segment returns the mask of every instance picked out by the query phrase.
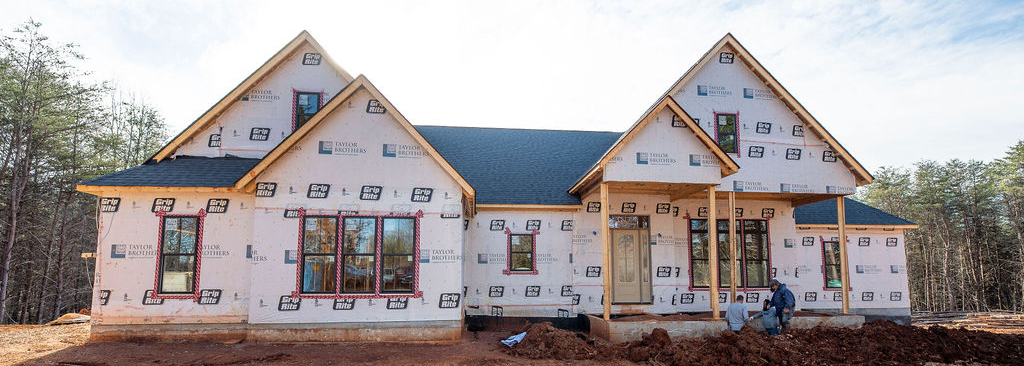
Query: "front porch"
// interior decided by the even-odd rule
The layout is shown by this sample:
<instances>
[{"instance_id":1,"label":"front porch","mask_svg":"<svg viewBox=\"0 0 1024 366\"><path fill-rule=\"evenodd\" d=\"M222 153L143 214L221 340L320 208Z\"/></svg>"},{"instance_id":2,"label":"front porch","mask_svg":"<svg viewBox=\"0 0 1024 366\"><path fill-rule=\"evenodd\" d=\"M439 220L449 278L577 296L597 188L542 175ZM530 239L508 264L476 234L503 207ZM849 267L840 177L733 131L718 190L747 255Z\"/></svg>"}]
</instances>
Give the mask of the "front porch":
<instances>
[{"instance_id":1,"label":"front porch","mask_svg":"<svg viewBox=\"0 0 1024 366\"><path fill-rule=\"evenodd\" d=\"M782 208L787 212L794 207L840 196L832 194L813 194L719 191L716 184L688 183L598 181L590 185L583 195L586 206L593 204L600 208L600 249L602 268L610 269L601 273L601 298L612 300L601 302L601 311L588 313L601 317L606 323L616 316L652 313L670 313L663 309L654 311L652 304L669 300L656 300L667 292L652 288L651 281L662 268L655 269L651 264L652 248L663 232L674 233L677 246L672 250L680 252L673 267L677 278L682 268L683 279L652 286L676 286L677 290L687 292L687 303L705 303L711 320L720 319L720 310L738 295L761 291L762 299L766 299L767 280L776 276L768 250L768 221L779 231L796 230L789 217L775 219L775 208L758 208L767 204ZM652 215L649 226L622 226L623 216L642 215L617 206L636 199L625 199L625 197L659 197L648 201L669 201L665 210L672 209L671 228L664 229L665 219L654 220ZM638 255L641 259L636 267L645 279L638 282L634 297L622 289L623 282L614 276L623 266L621 245L624 240L636 244L651 242L652 246L640 245ZM750 255L747 240L742 233L749 233L751 222L763 221L764 251L761 260L766 263L763 269L753 272L748 266ZM719 250L704 250L703 267L700 275L695 274L694 245L695 235L704 235L705 248L719 248ZM840 246L842 288L849 288L849 267L845 246ZM843 200L836 200L840 219L836 229L839 238L846 236ZM692 221L705 221L717 215L717 225L705 224L699 233L690 226ZM840 291L843 300L838 314L849 314L850 293ZM760 276L756 285L748 285L747 276L753 281L755 272ZM686 326L702 330L706 325L695 324ZM747 216L738 212L747 206ZM676 304L675 295L671 295L671 303ZM815 319L814 324L828 321ZM720 278L722 282L706 280ZM660 255L666 255L662 248Z\"/></svg>"}]
</instances>

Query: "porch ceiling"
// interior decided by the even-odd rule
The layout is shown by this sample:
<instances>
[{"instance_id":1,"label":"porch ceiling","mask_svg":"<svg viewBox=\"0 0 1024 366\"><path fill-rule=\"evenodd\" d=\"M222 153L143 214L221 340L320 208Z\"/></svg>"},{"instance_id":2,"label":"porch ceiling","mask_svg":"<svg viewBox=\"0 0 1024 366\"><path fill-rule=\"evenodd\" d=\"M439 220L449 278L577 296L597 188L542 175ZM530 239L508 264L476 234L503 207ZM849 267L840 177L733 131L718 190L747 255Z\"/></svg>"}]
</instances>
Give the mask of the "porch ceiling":
<instances>
[{"instance_id":1,"label":"porch ceiling","mask_svg":"<svg viewBox=\"0 0 1024 366\"><path fill-rule=\"evenodd\" d=\"M682 199L707 199L707 187L712 186L718 186L718 184L676 183L639 181L607 181L610 194L633 194L668 195L671 201ZM736 199L745 200L789 201L794 207L831 199L843 195L829 194L776 193L770 192L735 192ZM730 191L716 191L716 199L727 201ZM583 198L598 191L599 183L584 192Z\"/></svg>"}]
</instances>

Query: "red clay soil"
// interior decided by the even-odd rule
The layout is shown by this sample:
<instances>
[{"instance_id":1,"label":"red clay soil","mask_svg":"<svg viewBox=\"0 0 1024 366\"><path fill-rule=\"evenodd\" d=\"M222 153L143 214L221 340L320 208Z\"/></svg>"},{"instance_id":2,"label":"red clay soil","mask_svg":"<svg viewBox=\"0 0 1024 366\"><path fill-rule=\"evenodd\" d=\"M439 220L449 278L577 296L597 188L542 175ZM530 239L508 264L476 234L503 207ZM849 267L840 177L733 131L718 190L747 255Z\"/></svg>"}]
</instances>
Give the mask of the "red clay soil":
<instances>
[{"instance_id":1,"label":"red clay soil","mask_svg":"<svg viewBox=\"0 0 1024 366\"><path fill-rule=\"evenodd\" d=\"M79 365L102 366L141 365L173 366L218 365L300 366L317 365L466 365L471 366L494 365L520 366L527 363L533 365L592 365L596 364L617 365L623 361L596 361L592 359L578 361L545 359L529 360L505 354L508 347L498 342L508 336L509 330L497 331L465 332L462 340L454 344L412 344L364 342L333 344L265 344L246 342L234 344L225 344L209 342L86 342L82 337L82 344L67 345L61 350L12 360L4 354L4 345L0 341L0 365L61 366ZM44 328L84 327L88 324ZM84 336L89 335L86 327Z\"/></svg>"},{"instance_id":2,"label":"red clay soil","mask_svg":"<svg viewBox=\"0 0 1024 366\"><path fill-rule=\"evenodd\" d=\"M534 359L595 360L607 361L615 360L675 365L822 365L846 364L853 365L920 365L929 362L953 363L976 362L991 364L1024 365L1024 335L1011 335L936 327L926 329L899 325L886 321L875 321L856 329L818 327L810 330L795 329L779 336L767 336L748 327L738 333L726 332L719 337L688 339L672 342L664 329L656 329L639 341L615 344L598 341L582 334L556 329L545 323L531 325L522 343L506 351L510 355Z\"/></svg>"},{"instance_id":3,"label":"red clay soil","mask_svg":"<svg viewBox=\"0 0 1024 366\"><path fill-rule=\"evenodd\" d=\"M619 353L611 343L582 333L573 332L556 328L549 322L526 325L514 335L523 332L527 333L522 342L506 350L506 353L514 356L535 359L584 360L598 359L605 360L621 358Z\"/></svg>"}]
</instances>

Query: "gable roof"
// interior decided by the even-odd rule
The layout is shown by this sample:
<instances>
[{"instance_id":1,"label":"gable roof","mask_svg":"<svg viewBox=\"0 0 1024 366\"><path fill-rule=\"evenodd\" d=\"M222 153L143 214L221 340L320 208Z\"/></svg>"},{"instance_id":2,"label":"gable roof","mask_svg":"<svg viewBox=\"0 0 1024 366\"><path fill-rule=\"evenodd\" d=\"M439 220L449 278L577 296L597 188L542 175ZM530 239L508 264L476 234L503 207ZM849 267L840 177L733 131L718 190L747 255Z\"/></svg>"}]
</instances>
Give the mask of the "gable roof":
<instances>
[{"instance_id":1,"label":"gable roof","mask_svg":"<svg viewBox=\"0 0 1024 366\"><path fill-rule=\"evenodd\" d=\"M686 126L710 152L718 158L721 164L722 177L736 173L739 169L738 164L729 157L721 148L688 114L671 96L665 95L645 112L643 116L615 141L611 147L592 165L590 169L574 183L568 191L570 193L575 193L598 172L602 170L605 166L618 152L628 142L662 110L667 108L678 118L683 121Z\"/></svg>"},{"instance_id":2,"label":"gable roof","mask_svg":"<svg viewBox=\"0 0 1024 366\"><path fill-rule=\"evenodd\" d=\"M328 102L311 119L296 130L272 150L249 171L234 184L236 189L247 192L251 191L254 186L255 179L334 112L335 109L351 97L359 90L365 90L374 98L383 105L387 114L391 115L430 156L459 184L469 197L470 201L475 195L475 189L452 166L411 124L380 92L365 76L359 75Z\"/></svg>"},{"instance_id":3,"label":"gable roof","mask_svg":"<svg viewBox=\"0 0 1024 366\"><path fill-rule=\"evenodd\" d=\"M845 197L846 224L853 226L917 226L917 224L868 205ZM796 225L838 225L836 198L796 207L794 211Z\"/></svg>"},{"instance_id":4,"label":"gable roof","mask_svg":"<svg viewBox=\"0 0 1024 366\"><path fill-rule=\"evenodd\" d=\"M173 159L169 159L159 162L152 161L132 168L80 182L77 187L78 190L91 193L99 190L103 187L193 187L216 188L233 188L236 181L258 163L260 159L228 157L217 157L211 158L205 157L179 156Z\"/></svg>"},{"instance_id":5,"label":"gable roof","mask_svg":"<svg viewBox=\"0 0 1024 366\"><path fill-rule=\"evenodd\" d=\"M615 132L549 130L436 126L416 126L417 130L468 180L477 191L477 204L513 204L580 205L580 198L567 192L566 188L582 175L589 164L601 157L623 133Z\"/></svg>"},{"instance_id":6,"label":"gable roof","mask_svg":"<svg viewBox=\"0 0 1024 366\"><path fill-rule=\"evenodd\" d=\"M732 51L767 87L771 89L790 110L795 115L826 143L855 176L857 187L871 183L874 178L807 110L775 79L773 75L758 62L739 42L731 33L727 34L702 56L700 60L688 69L665 94L665 96L675 95L700 69L714 58L716 54L724 49Z\"/></svg>"},{"instance_id":7,"label":"gable roof","mask_svg":"<svg viewBox=\"0 0 1024 366\"><path fill-rule=\"evenodd\" d=\"M220 100L205 112L183 131L173 138L160 150L149 159L159 162L171 156L179 147L209 126L224 112L254 86L276 69L296 51L305 44L307 44L321 54L326 63L341 75L346 82L351 82L354 78L336 63L307 31L304 30Z\"/></svg>"}]
</instances>

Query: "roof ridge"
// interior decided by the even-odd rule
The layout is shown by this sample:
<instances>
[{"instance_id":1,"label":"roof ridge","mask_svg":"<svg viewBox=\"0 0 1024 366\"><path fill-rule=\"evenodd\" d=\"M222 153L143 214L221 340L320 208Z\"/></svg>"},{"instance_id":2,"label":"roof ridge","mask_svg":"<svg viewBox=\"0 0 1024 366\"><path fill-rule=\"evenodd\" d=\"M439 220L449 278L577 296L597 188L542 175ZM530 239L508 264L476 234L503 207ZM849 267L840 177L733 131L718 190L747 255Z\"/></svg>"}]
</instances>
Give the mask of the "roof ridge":
<instances>
[{"instance_id":1,"label":"roof ridge","mask_svg":"<svg viewBox=\"0 0 1024 366\"><path fill-rule=\"evenodd\" d=\"M507 127L497 127L475 126L456 126L434 125L412 125L415 127L430 127L453 128L480 129L505 130L539 131L564 132L573 132L596 133L608 133L621 134L624 132L610 131L581 130L548 129L523 128Z\"/></svg>"}]
</instances>

